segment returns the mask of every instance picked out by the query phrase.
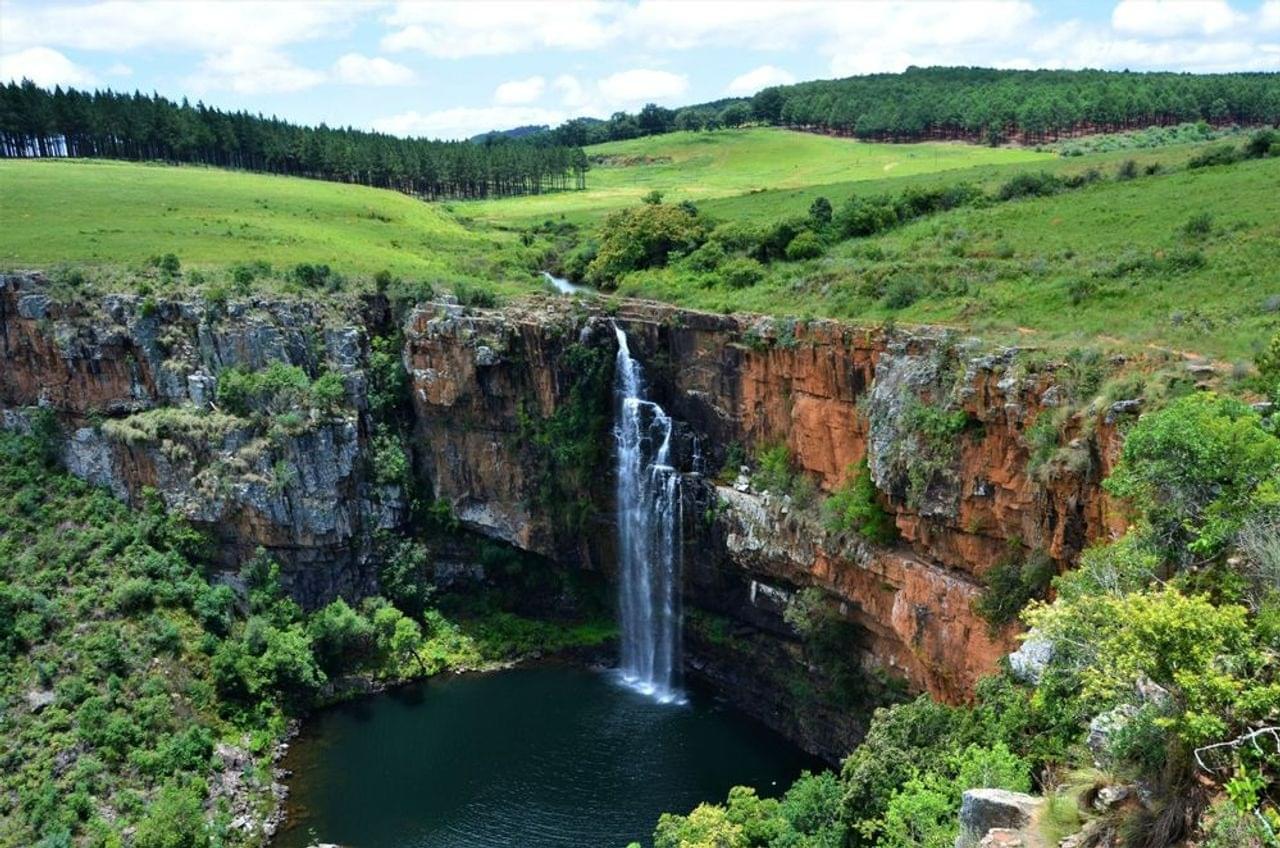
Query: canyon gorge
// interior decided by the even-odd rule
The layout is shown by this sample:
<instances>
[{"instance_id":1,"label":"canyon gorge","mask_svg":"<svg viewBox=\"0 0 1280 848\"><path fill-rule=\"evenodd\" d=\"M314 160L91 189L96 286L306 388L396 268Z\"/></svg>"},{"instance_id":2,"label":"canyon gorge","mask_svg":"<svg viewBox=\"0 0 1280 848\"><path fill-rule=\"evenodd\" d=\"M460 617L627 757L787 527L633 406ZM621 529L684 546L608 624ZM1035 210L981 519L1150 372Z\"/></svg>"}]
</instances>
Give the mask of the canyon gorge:
<instances>
[{"instance_id":1,"label":"canyon gorge","mask_svg":"<svg viewBox=\"0 0 1280 848\"><path fill-rule=\"evenodd\" d=\"M682 516L670 555L682 564L677 604L684 606L684 671L815 754L834 762L862 738L871 705L881 690L926 692L946 702L961 703L1018 643L1015 627L995 628L975 612L987 573L1008 557L1044 556L1057 571L1069 568L1086 545L1124 531L1123 518L1099 485L1118 457L1117 418L1134 411L1123 404L1074 412L1065 424L1064 450L1033 470L1027 433L1039 417L1069 404L1070 376L1062 364L936 330L715 314L638 301L544 296L489 310L426 302L399 316L376 294L339 306L258 297L230 304L124 295L61 299L37 273L0 277L0 413L7 428L30 430L44 409L57 419L61 459L72 473L133 503L153 496L215 537L230 581L238 564L262 547L281 564L283 584L304 609L377 591L379 536L415 533L405 485L378 479L371 460L381 433L369 403L368 372L373 339L394 339L408 379L407 421L413 488L447 510L462 530L534 554L545 569L592 575L611 585L625 580L628 555L619 549L619 491L614 459L614 370L630 357L643 366L647 428L662 416L667 491ZM217 382L226 369L260 370L275 362L341 376L344 397L337 411L305 413L263 438L217 404ZM824 521L820 502L855 476L863 462L898 539L883 545ZM813 657L786 612L803 592L841 623L841 680ZM781 447L811 493L768 491L751 475L752 456ZM436 580L498 582L504 578L429 538ZM943 411L955 425L940 439L913 428L925 410ZM549 447L548 434L566 435L586 447L567 457Z\"/></svg>"}]
</instances>

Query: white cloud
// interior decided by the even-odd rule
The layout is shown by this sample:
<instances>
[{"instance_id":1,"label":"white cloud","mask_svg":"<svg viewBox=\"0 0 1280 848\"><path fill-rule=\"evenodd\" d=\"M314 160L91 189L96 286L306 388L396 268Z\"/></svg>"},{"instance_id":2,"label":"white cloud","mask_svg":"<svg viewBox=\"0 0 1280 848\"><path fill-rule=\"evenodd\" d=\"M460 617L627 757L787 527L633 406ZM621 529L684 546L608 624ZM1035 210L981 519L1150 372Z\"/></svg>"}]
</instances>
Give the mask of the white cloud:
<instances>
[{"instance_id":1,"label":"white cloud","mask_svg":"<svg viewBox=\"0 0 1280 848\"><path fill-rule=\"evenodd\" d=\"M617 5L600 2L579 2L560 0L556 2L489 2L485 3L439 2L427 3L401 2L385 20L396 29L382 39L382 48L389 51L416 50L441 58L508 54L543 49L593 50L604 46L618 34Z\"/></svg>"},{"instance_id":2,"label":"white cloud","mask_svg":"<svg viewBox=\"0 0 1280 848\"><path fill-rule=\"evenodd\" d=\"M559 94L564 105L571 108L581 108L589 102L589 97L582 83L574 75L564 74L559 76L553 81L552 86Z\"/></svg>"},{"instance_id":3,"label":"white cloud","mask_svg":"<svg viewBox=\"0 0 1280 848\"><path fill-rule=\"evenodd\" d=\"M1258 19L1258 23L1260 28L1266 31L1280 31L1280 0L1268 0L1259 8Z\"/></svg>"},{"instance_id":4,"label":"white cloud","mask_svg":"<svg viewBox=\"0 0 1280 848\"><path fill-rule=\"evenodd\" d=\"M666 100L683 95L688 89L688 79L684 76L665 71L649 69L633 69L613 74L596 82L600 92L607 100L620 105L635 104L649 101Z\"/></svg>"},{"instance_id":5,"label":"white cloud","mask_svg":"<svg viewBox=\"0 0 1280 848\"><path fill-rule=\"evenodd\" d=\"M47 5L37 8L17 6L5 9L5 41L10 44L45 44L87 50L125 51L143 48L221 52L248 45L276 47L341 33L351 20L372 10L367 5L336 0L286 2L193 0L181 3L159 3L140 0L106 0L85 5Z\"/></svg>"},{"instance_id":6,"label":"white cloud","mask_svg":"<svg viewBox=\"0 0 1280 848\"><path fill-rule=\"evenodd\" d=\"M492 130L510 129L518 126L535 125L555 126L563 122L568 115L562 111L526 106L495 106L477 108L463 107L434 111L423 114L413 110L373 121L374 129L400 136L415 136L452 139L467 138Z\"/></svg>"},{"instance_id":7,"label":"white cloud","mask_svg":"<svg viewBox=\"0 0 1280 848\"><path fill-rule=\"evenodd\" d=\"M1121 0L1113 10L1111 21L1115 31L1129 34L1162 38L1184 35L1211 35L1228 30L1244 19L1224 0Z\"/></svg>"},{"instance_id":8,"label":"white cloud","mask_svg":"<svg viewBox=\"0 0 1280 848\"><path fill-rule=\"evenodd\" d=\"M357 85L382 86L392 86L410 84L414 79L414 73L410 68L381 57L367 57L358 53L349 53L340 57L334 64L331 76L338 82Z\"/></svg>"},{"instance_id":9,"label":"white cloud","mask_svg":"<svg viewBox=\"0 0 1280 848\"><path fill-rule=\"evenodd\" d=\"M735 78L730 82L726 90L728 94L738 96L746 96L754 94L764 88L776 85L785 85L795 82L795 76L787 71L772 65L762 65Z\"/></svg>"},{"instance_id":10,"label":"white cloud","mask_svg":"<svg viewBox=\"0 0 1280 848\"><path fill-rule=\"evenodd\" d=\"M105 73L110 76L131 76L134 70L128 65L121 62L116 62L107 68Z\"/></svg>"},{"instance_id":11,"label":"white cloud","mask_svg":"<svg viewBox=\"0 0 1280 848\"><path fill-rule=\"evenodd\" d=\"M546 79L541 76L534 76L526 79L512 80L499 84L494 93L494 99L496 103L506 105L526 104L536 101L542 97L546 87Z\"/></svg>"},{"instance_id":12,"label":"white cloud","mask_svg":"<svg viewBox=\"0 0 1280 848\"><path fill-rule=\"evenodd\" d=\"M91 72L73 62L60 52L47 47L37 46L14 52L0 55L0 81L29 79L42 86L51 87L55 85L86 86L93 85L97 80Z\"/></svg>"},{"instance_id":13,"label":"white cloud","mask_svg":"<svg viewBox=\"0 0 1280 848\"><path fill-rule=\"evenodd\" d=\"M293 92L313 87L326 80L326 73L297 65L287 56L276 51L250 46L240 46L222 53L206 56L193 75L186 80L186 84L195 91L227 90L248 95Z\"/></svg>"},{"instance_id":14,"label":"white cloud","mask_svg":"<svg viewBox=\"0 0 1280 848\"><path fill-rule=\"evenodd\" d=\"M840 75L900 71L911 65L959 64L990 64L1008 53L1009 45L1026 43L1036 12L1032 5L1022 0L986 0L971 3L931 2L833 5L825 13L831 35L819 49L831 56L831 70Z\"/></svg>"}]
</instances>

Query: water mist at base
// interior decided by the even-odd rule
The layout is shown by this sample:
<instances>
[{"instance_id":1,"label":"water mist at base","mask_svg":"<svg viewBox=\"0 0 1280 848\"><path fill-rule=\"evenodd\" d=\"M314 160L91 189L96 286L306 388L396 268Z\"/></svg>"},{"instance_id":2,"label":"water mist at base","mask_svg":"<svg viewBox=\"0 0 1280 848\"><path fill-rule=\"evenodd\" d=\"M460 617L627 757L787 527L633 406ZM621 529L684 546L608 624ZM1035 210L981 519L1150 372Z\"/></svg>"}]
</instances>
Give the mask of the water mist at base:
<instances>
[{"instance_id":1,"label":"water mist at base","mask_svg":"<svg viewBox=\"0 0 1280 848\"><path fill-rule=\"evenodd\" d=\"M621 632L621 677L626 684L663 702L683 702L679 681L681 657L680 561L681 479L671 462L672 420L659 405L646 399L642 368L631 356L625 332L615 326L618 346L615 377L615 427L618 517L619 597Z\"/></svg>"}]
</instances>

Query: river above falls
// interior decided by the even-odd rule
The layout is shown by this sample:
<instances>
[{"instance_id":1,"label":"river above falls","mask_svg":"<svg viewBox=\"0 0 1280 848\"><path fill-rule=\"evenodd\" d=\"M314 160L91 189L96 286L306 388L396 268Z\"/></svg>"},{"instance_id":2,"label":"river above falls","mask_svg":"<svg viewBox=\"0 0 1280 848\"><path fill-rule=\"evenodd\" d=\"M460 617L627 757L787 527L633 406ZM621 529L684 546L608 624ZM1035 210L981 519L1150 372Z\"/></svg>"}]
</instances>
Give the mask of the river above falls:
<instances>
[{"instance_id":1,"label":"river above falls","mask_svg":"<svg viewBox=\"0 0 1280 848\"><path fill-rule=\"evenodd\" d=\"M272 844L281 848L301 848L314 841L336 843L348 848L469 848L505 846L528 848L621 848L634 840L647 845L661 811L687 812L702 801L722 801L731 785L751 785L764 794L778 794L804 769L821 765L757 722L694 690L685 704L661 704L618 683L611 674L571 666L549 665L493 673L440 678L324 711L310 721L283 764L293 770L288 827Z\"/></svg>"}]
</instances>

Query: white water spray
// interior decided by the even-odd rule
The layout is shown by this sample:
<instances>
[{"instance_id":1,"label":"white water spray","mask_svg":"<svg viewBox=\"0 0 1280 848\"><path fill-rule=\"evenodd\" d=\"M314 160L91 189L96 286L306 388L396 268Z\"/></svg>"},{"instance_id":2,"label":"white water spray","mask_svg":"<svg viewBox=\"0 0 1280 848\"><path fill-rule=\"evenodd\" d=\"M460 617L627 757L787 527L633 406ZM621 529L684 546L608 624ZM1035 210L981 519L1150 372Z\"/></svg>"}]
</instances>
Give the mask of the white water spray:
<instances>
[{"instance_id":1,"label":"white water spray","mask_svg":"<svg viewBox=\"0 0 1280 848\"><path fill-rule=\"evenodd\" d=\"M615 325L618 347L615 378L616 417L615 426L620 584L619 597L621 624L621 674L626 684L663 702L683 701L679 686L681 652L680 567L681 477L670 462L672 420L659 405L644 398L642 367L631 357L626 333Z\"/></svg>"}]
</instances>

